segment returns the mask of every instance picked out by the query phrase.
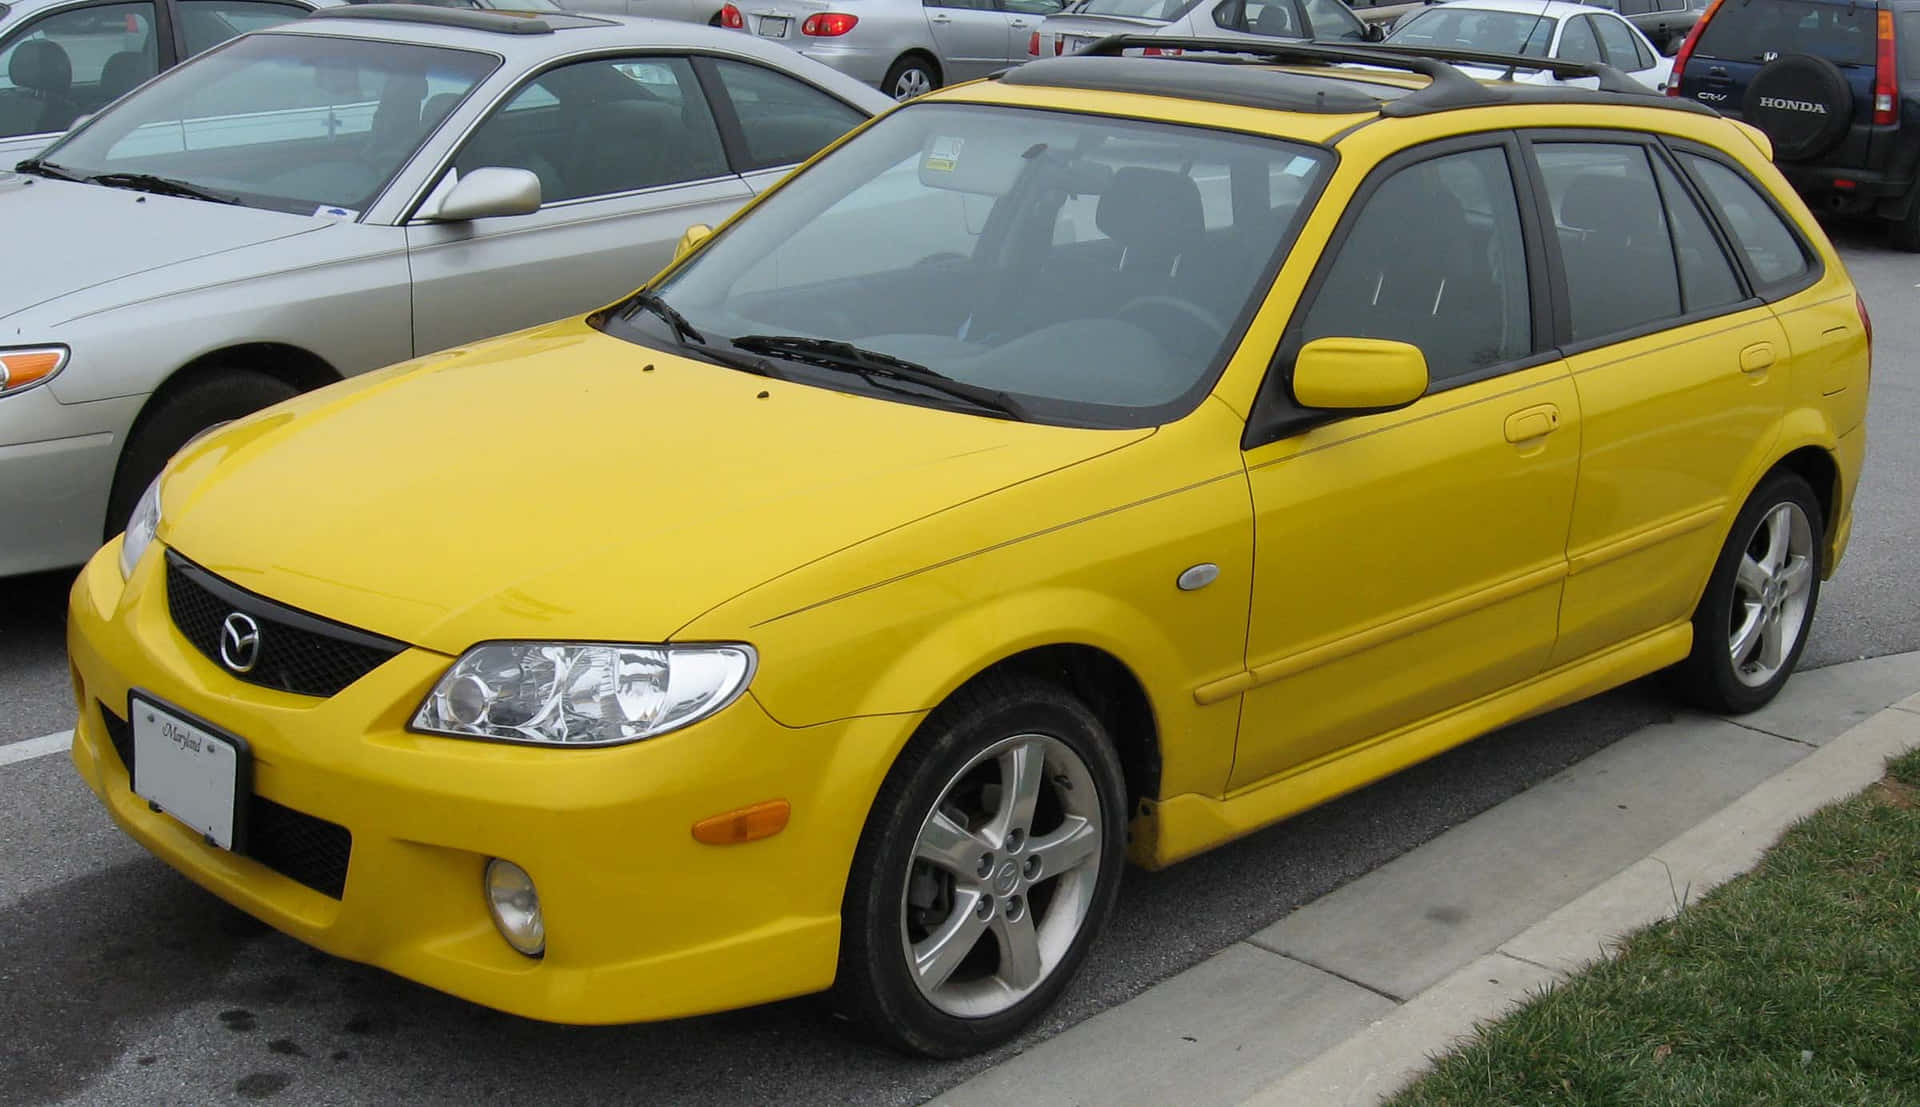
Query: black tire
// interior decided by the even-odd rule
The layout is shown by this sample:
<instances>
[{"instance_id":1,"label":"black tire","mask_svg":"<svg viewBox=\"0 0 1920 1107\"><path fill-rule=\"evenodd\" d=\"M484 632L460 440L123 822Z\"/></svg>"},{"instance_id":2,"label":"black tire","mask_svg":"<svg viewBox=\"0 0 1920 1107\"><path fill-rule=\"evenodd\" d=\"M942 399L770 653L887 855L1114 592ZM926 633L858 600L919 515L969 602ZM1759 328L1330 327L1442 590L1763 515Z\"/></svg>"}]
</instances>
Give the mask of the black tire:
<instances>
[{"instance_id":1,"label":"black tire","mask_svg":"<svg viewBox=\"0 0 1920 1107\"><path fill-rule=\"evenodd\" d=\"M203 376L149 408L136 423L121 454L108 503L103 536L109 539L122 531L139 497L175 452L192 437L209 426L249 414L297 395L299 390L286 382L255 372L238 369L220 369Z\"/></svg>"},{"instance_id":2,"label":"black tire","mask_svg":"<svg viewBox=\"0 0 1920 1107\"><path fill-rule=\"evenodd\" d=\"M886 73L880 85L880 90L899 101L921 93L942 87L942 77L938 64L930 57L917 53L908 53L896 60ZM926 87L903 96L902 90L910 87L908 80L909 74L917 74L926 82Z\"/></svg>"},{"instance_id":3,"label":"black tire","mask_svg":"<svg viewBox=\"0 0 1920 1107\"><path fill-rule=\"evenodd\" d=\"M1686 701L1706 711L1721 714L1741 714L1754 711L1771 701L1793 672L1806 643L1817 607L1825 553L1825 520L1816 495L1804 478L1789 471L1777 470L1763 480L1737 516L1693 618L1694 641L1690 656L1670 671L1670 686ZM1762 525L1776 508L1789 504L1799 508L1811 532L1810 582L1795 639L1778 670L1762 683L1751 683L1736 672L1730 648L1739 590L1735 580L1741 562L1757 539L1763 542Z\"/></svg>"},{"instance_id":4,"label":"black tire","mask_svg":"<svg viewBox=\"0 0 1920 1107\"><path fill-rule=\"evenodd\" d=\"M1127 798L1120 762L1098 719L1085 705L1053 684L1027 677L987 677L960 691L924 723L891 769L876 798L856 852L843 905L841 954L832 998L836 1010L868 1038L901 1051L937 1058L959 1057L998 1045L1013 1037L1054 1002L1076 972L1113 907L1124 862ZM980 1017L958 1017L940 1008L922 992L910 969L904 941L910 941L909 884L917 841L949 786L974 759L1004 742L1026 734L1054 740L1077 757L1098 798L1100 836L1093 887L1083 921L1062 955L1025 996L1003 1010ZM1041 905L1043 877L1035 880L1025 909L1030 919L1058 904ZM1043 777L1057 789L1065 774ZM1037 829L1029 844L1042 841Z\"/></svg>"},{"instance_id":5,"label":"black tire","mask_svg":"<svg viewBox=\"0 0 1920 1107\"><path fill-rule=\"evenodd\" d=\"M1831 150L1848 132L1854 113L1853 94L1845 76L1834 63L1815 55L1786 55L1764 65L1753 77L1741 106L1743 119L1764 131L1773 143L1776 160L1787 162L1809 161Z\"/></svg>"}]
</instances>

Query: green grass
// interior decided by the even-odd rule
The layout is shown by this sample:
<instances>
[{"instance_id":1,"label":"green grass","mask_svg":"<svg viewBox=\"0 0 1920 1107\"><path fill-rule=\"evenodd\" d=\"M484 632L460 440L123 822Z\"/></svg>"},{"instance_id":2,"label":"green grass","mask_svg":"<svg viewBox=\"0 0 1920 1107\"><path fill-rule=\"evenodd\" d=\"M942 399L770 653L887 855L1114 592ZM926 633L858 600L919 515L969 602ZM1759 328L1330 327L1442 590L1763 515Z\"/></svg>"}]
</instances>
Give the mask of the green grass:
<instances>
[{"instance_id":1,"label":"green grass","mask_svg":"<svg viewBox=\"0 0 1920 1107\"><path fill-rule=\"evenodd\" d=\"M1543 993L1503 1019L1488 1026L1389 1103L1394 1107L1569 1104L1644 1107L1663 1105L1920 1107L1920 750L1890 762L1888 778L1861 795L1820 811L1792 828L1754 871L1711 892L1678 916L1633 936L1620 956Z\"/></svg>"}]
</instances>

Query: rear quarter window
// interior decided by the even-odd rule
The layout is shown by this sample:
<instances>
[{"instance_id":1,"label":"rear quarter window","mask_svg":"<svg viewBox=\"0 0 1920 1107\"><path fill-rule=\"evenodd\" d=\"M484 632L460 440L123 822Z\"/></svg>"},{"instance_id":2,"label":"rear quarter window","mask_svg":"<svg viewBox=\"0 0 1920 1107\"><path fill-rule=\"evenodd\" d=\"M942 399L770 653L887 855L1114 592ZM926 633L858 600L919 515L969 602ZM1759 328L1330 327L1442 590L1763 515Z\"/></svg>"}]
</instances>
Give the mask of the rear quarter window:
<instances>
[{"instance_id":1,"label":"rear quarter window","mask_svg":"<svg viewBox=\"0 0 1920 1107\"><path fill-rule=\"evenodd\" d=\"M1877 8L1868 4L1838 4L1797 0L1752 0L1746 4L1722 4L1702 32L1696 51L1699 55L1726 60L1764 62L1775 56L1797 53L1814 54L1838 65L1873 66L1875 58Z\"/></svg>"}]
</instances>

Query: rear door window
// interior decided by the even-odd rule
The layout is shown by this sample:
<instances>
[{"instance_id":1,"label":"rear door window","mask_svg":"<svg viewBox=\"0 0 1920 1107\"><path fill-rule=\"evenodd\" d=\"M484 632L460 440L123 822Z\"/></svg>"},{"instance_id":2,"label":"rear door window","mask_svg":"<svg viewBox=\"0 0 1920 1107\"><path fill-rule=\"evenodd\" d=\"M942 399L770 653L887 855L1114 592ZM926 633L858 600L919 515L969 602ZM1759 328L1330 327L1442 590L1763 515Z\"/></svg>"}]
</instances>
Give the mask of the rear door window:
<instances>
[{"instance_id":1,"label":"rear door window","mask_svg":"<svg viewBox=\"0 0 1920 1107\"><path fill-rule=\"evenodd\" d=\"M800 163L865 120L866 115L831 96L790 77L756 65L720 59L713 64L735 112L753 169Z\"/></svg>"},{"instance_id":2,"label":"rear door window","mask_svg":"<svg viewBox=\"0 0 1920 1107\"><path fill-rule=\"evenodd\" d=\"M1641 329L1682 315L1680 290L1672 241L1645 148L1635 144L1553 143L1534 147L1550 201L1570 304L1573 341L1583 342Z\"/></svg>"},{"instance_id":3,"label":"rear door window","mask_svg":"<svg viewBox=\"0 0 1920 1107\"><path fill-rule=\"evenodd\" d=\"M1643 56L1644 51L1636 49L1635 38L1625 21L1609 17L1590 17L1605 50L1608 63L1617 68L1631 72L1651 66L1653 60Z\"/></svg>"},{"instance_id":4,"label":"rear door window","mask_svg":"<svg viewBox=\"0 0 1920 1107\"><path fill-rule=\"evenodd\" d=\"M1712 231L1706 217L1672 171L1660 160L1654 159L1654 169L1664 203L1679 270L1683 310L1690 315L1741 302L1744 296L1733 266Z\"/></svg>"},{"instance_id":5,"label":"rear door window","mask_svg":"<svg viewBox=\"0 0 1920 1107\"><path fill-rule=\"evenodd\" d=\"M1598 40L1592 27L1593 17L1581 16L1568 21L1556 56L1564 60L1599 63L1603 61Z\"/></svg>"},{"instance_id":6,"label":"rear door window","mask_svg":"<svg viewBox=\"0 0 1920 1107\"><path fill-rule=\"evenodd\" d=\"M1783 55L1798 53L1816 55L1839 65L1871 66L1875 63L1877 7L1869 4L1842 4L1788 0L1753 0L1745 4L1721 5L1701 33L1695 52L1702 56L1745 62L1764 62Z\"/></svg>"},{"instance_id":7,"label":"rear door window","mask_svg":"<svg viewBox=\"0 0 1920 1107\"><path fill-rule=\"evenodd\" d=\"M1312 36L1319 41L1338 40L1365 41L1365 27L1345 4L1337 0L1305 0L1305 6Z\"/></svg>"}]
</instances>

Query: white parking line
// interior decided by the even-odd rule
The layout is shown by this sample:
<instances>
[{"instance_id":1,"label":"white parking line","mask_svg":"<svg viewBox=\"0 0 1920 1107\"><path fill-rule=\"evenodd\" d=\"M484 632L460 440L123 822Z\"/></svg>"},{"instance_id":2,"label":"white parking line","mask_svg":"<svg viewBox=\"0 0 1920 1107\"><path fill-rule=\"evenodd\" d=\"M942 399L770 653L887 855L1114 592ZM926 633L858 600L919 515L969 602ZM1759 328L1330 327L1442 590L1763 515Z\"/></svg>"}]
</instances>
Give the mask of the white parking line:
<instances>
[{"instance_id":1,"label":"white parking line","mask_svg":"<svg viewBox=\"0 0 1920 1107\"><path fill-rule=\"evenodd\" d=\"M69 730L0 746L0 766L21 762L66 751L72 746L73 731Z\"/></svg>"}]
</instances>

